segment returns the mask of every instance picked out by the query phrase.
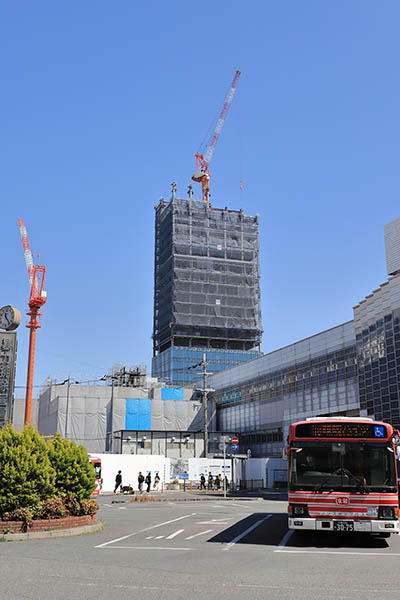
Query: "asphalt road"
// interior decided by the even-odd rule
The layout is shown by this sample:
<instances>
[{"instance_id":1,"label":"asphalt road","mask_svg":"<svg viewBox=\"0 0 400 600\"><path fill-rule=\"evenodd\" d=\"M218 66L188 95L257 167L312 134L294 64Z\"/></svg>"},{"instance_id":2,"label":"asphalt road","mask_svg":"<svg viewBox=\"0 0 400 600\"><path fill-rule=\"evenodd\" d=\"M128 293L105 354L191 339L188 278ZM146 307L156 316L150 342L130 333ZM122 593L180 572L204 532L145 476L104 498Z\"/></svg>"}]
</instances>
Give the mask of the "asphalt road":
<instances>
[{"instance_id":1,"label":"asphalt road","mask_svg":"<svg viewBox=\"0 0 400 600\"><path fill-rule=\"evenodd\" d=\"M113 497L102 497L99 516L105 523L104 532L76 537L0 544L0 598L36 600L45 598L79 600L139 597L144 600L167 599L194 599L215 596L222 599L305 600L353 600L392 599L398 597L398 567L400 560L400 535L383 541L367 535L324 534L298 535L287 531L285 511L287 504L281 500L136 503L112 504Z\"/></svg>"}]
</instances>

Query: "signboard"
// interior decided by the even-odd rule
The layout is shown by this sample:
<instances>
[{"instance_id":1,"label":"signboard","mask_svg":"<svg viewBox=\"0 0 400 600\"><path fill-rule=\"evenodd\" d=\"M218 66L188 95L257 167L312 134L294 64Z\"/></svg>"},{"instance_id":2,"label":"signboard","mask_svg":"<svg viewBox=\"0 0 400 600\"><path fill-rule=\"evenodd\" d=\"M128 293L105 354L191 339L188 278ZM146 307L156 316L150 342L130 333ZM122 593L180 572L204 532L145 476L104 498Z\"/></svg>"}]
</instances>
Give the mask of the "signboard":
<instances>
[{"instance_id":1,"label":"signboard","mask_svg":"<svg viewBox=\"0 0 400 600\"><path fill-rule=\"evenodd\" d=\"M295 437L298 438L368 438L383 439L387 437L387 430L385 426L381 425L375 425L371 423L343 422L312 422L314 423L301 424L296 426Z\"/></svg>"},{"instance_id":2,"label":"signboard","mask_svg":"<svg viewBox=\"0 0 400 600\"><path fill-rule=\"evenodd\" d=\"M14 386L15 368L17 341L16 333L2 331L0 334L0 428L7 424L12 417L13 396Z\"/></svg>"}]
</instances>

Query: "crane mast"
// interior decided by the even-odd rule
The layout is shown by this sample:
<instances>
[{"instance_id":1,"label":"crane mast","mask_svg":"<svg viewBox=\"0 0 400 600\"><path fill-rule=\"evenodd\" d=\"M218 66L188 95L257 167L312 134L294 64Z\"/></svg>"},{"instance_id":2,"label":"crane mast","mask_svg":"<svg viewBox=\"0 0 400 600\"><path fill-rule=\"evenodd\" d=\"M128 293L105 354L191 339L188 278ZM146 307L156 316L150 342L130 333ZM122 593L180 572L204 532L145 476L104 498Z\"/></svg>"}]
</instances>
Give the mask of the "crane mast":
<instances>
[{"instance_id":1,"label":"crane mast","mask_svg":"<svg viewBox=\"0 0 400 600\"><path fill-rule=\"evenodd\" d=\"M32 393L33 383L34 364L36 337L36 330L41 327L39 320L42 315L39 310L45 303L47 299L47 294L44 289L44 284L46 267L42 265L34 265L32 254L30 247L27 231L23 219L18 219L19 226L27 269L30 286L30 295L28 303L29 309L27 314L30 318L29 322L27 326L30 330L30 336L28 362L27 378L25 412L25 425L29 425L31 420Z\"/></svg>"},{"instance_id":2,"label":"crane mast","mask_svg":"<svg viewBox=\"0 0 400 600\"><path fill-rule=\"evenodd\" d=\"M227 113L230 107L238 82L241 72L236 70L234 78L225 100L215 128L209 144L205 153L205 155L198 153L195 154L196 162L196 171L192 178L193 181L200 182L202 183L202 194L203 202L208 202L209 188L209 182L211 175L209 169L209 165L212 159L218 139L223 127Z\"/></svg>"}]
</instances>

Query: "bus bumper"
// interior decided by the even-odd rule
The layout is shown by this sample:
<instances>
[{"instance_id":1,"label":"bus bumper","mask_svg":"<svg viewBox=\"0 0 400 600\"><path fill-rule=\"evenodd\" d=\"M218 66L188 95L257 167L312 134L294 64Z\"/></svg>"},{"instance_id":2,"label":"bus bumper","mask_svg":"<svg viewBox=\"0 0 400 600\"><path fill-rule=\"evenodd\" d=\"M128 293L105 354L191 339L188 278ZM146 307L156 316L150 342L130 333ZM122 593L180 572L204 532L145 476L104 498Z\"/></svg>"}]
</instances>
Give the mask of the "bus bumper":
<instances>
[{"instance_id":1,"label":"bus bumper","mask_svg":"<svg viewBox=\"0 0 400 600\"><path fill-rule=\"evenodd\" d=\"M399 521L391 520L381 520L361 521L354 520L354 532L397 534L399 533ZM298 518L288 517L288 529L297 530L334 531L333 526L334 520L326 519L304 518ZM344 520L337 519L336 522L341 522L345 523L350 521L343 519Z\"/></svg>"}]
</instances>

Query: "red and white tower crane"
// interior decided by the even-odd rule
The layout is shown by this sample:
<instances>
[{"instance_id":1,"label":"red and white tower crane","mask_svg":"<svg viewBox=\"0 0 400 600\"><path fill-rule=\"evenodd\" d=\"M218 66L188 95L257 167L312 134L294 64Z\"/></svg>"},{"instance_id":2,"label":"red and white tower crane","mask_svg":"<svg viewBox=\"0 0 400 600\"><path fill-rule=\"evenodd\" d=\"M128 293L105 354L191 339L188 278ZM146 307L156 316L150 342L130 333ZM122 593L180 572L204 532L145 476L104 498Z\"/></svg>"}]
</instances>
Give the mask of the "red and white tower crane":
<instances>
[{"instance_id":1,"label":"red and white tower crane","mask_svg":"<svg viewBox=\"0 0 400 600\"><path fill-rule=\"evenodd\" d=\"M225 101L212 136L206 150L205 155L197 153L195 154L196 160L196 171L192 178L193 181L200 182L202 183L202 192L203 202L208 202L210 173L209 169L209 165L213 156L218 139L223 127L227 113L231 104L238 82L241 72L236 70L234 78L225 100Z\"/></svg>"},{"instance_id":2,"label":"red and white tower crane","mask_svg":"<svg viewBox=\"0 0 400 600\"><path fill-rule=\"evenodd\" d=\"M36 330L41 327L39 319L42 316L39 310L45 303L47 299L47 292L43 289L45 277L46 267L41 265L35 265L33 261L32 252L31 252L26 228L23 219L18 219L19 226L30 285L29 310L26 314L31 317L27 326L30 330L30 336L27 377L25 415L25 425L29 425L31 420L32 393L36 335Z\"/></svg>"}]
</instances>

